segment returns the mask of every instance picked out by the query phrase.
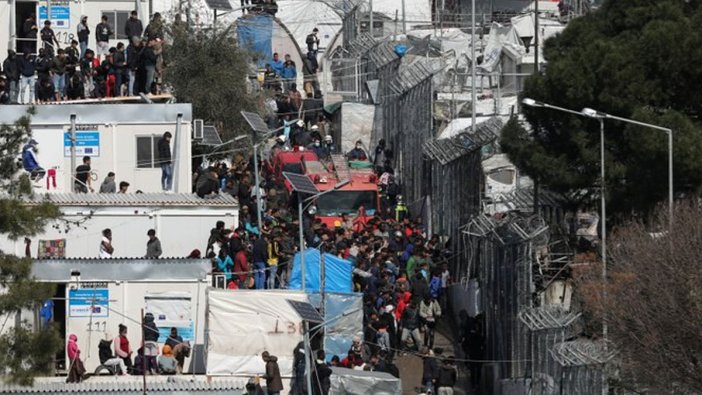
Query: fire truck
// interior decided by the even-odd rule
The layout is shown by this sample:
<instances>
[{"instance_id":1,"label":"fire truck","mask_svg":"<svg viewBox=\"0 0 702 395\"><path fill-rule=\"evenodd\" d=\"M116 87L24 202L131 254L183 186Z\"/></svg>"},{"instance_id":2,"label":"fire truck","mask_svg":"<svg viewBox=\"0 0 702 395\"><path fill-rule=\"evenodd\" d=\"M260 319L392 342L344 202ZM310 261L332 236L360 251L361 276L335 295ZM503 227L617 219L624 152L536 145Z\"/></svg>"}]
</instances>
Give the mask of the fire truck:
<instances>
[{"instance_id":1,"label":"fire truck","mask_svg":"<svg viewBox=\"0 0 702 395\"><path fill-rule=\"evenodd\" d=\"M342 214L347 214L352 217L358 215L360 207L364 208L366 216L371 217L380 213L380 197L378 185L378 179L371 164L366 161L348 162L343 155L331 155L332 159L327 168L320 172L315 171L314 166L306 165L305 174L309 176L319 190L324 191L332 189L340 182L346 180L351 181L339 189L325 194L316 199L315 203L317 210L315 216L328 226L333 228L337 221L341 220Z\"/></svg>"}]
</instances>

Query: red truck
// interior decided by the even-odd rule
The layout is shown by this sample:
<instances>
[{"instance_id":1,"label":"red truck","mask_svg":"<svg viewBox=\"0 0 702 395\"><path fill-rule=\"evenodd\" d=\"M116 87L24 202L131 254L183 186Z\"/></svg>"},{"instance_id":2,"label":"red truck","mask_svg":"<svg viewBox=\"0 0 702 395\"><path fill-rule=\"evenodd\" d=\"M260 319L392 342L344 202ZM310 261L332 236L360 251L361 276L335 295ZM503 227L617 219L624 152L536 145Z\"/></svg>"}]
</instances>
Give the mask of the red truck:
<instances>
[{"instance_id":1,"label":"red truck","mask_svg":"<svg viewBox=\"0 0 702 395\"><path fill-rule=\"evenodd\" d=\"M342 155L332 155L333 160L328 169L322 172L315 172L312 166L306 166L306 173L315 184L320 191L330 190L338 183L347 179L351 181L338 190L323 195L316 199L315 204L317 208L316 217L321 219L327 226L333 228L336 222L341 220L341 214L347 214L352 217L357 215L360 207L364 207L366 216L371 217L379 213L380 207L380 197L377 177L369 164L353 162L351 167Z\"/></svg>"}]
</instances>

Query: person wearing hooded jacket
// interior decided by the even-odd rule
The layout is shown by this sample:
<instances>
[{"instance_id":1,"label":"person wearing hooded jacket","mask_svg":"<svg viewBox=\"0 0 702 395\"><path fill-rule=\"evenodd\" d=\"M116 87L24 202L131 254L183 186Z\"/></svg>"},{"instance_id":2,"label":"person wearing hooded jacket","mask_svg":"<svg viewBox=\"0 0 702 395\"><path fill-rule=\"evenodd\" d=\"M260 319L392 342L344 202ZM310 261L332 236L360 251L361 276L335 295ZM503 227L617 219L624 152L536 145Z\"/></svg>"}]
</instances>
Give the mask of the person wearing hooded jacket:
<instances>
[{"instance_id":1,"label":"person wearing hooded jacket","mask_svg":"<svg viewBox=\"0 0 702 395\"><path fill-rule=\"evenodd\" d=\"M154 320L155 320L153 314L149 312L145 314L143 323L144 341L144 355L147 361L147 371L157 372L158 366L156 359L158 355L158 347L157 343L160 335L159 330Z\"/></svg>"},{"instance_id":2,"label":"person wearing hooded jacket","mask_svg":"<svg viewBox=\"0 0 702 395\"><path fill-rule=\"evenodd\" d=\"M7 88L10 98L10 103L17 103L19 88L19 71L17 58L15 50L8 50L8 57L4 61L2 67L3 73L7 80Z\"/></svg>"},{"instance_id":3,"label":"person wearing hooded jacket","mask_svg":"<svg viewBox=\"0 0 702 395\"><path fill-rule=\"evenodd\" d=\"M262 354L262 358L265 363L265 373L263 377L266 381L266 387L268 395L279 395L282 390L284 389L280 372L276 356L270 355L266 350Z\"/></svg>"},{"instance_id":4,"label":"person wearing hooded jacket","mask_svg":"<svg viewBox=\"0 0 702 395\"><path fill-rule=\"evenodd\" d=\"M42 179L46 173L46 172L38 163L36 156L38 150L37 146L38 144L36 140L30 139L27 144L25 144L22 150L22 162L24 170L30 173L30 179L34 181Z\"/></svg>"},{"instance_id":5,"label":"person wearing hooded jacket","mask_svg":"<svg viewBox=\"0 0 702 395\"><path fill-rule=\"evenodd\" d=\"M453 388L456 384L457 380L457 371L455 366L453 357L449 357L444 359L439 371L438 379L436 383L437 393L439 395L453 395L454 391Z\"/></svg>"},{"instance_id":6,"label":"person wearing hooded jacket","mask_svg":"<svg viewBox=\"0 0 702 395\"><path fill-rule=\"evenodd\" d=\"M82 381L85 373L85 369L81 360L80 359L80 350L77 343L78 337L74 334L70 334L66 349L67 354L69 362L69 372L68 377L66 381L70 383L78 383Z\"/></svg>"},{"instance_id":7,"label":"person wearing hooded jacket","mask_svg":"<svg viewBox=\"0 0 702 395\"><path fill-rule=\"evenodd\" d=\"M127 375L127 369L125 364L123 360L113 354L112 349L113 340L109 333L105 333L105 338L100 340L98 347L99 351L99 358L101 365L105 366L109 368L114 369L118 367L119 369L116 373L123 375Z\"/></svg>"}]
</instances>

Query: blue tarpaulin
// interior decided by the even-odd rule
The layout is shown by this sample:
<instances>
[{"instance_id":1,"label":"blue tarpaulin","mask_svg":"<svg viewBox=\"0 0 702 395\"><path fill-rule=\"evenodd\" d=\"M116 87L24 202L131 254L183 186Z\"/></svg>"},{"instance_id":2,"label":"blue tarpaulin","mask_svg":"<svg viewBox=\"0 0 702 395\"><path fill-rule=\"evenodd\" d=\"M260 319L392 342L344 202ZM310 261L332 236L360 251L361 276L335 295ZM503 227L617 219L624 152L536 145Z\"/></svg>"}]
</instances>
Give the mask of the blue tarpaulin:
<instances>
[{"instance_id":1,"label":"blue tarpaulin","mask_svg":"<svg viewBox=\"0 0 702 395\"><path fill-rule=\"evenodd\" d=\"M273 17L270 15L249 15L238 19L236 24L237 28L237 34L240 47L248 50L256 54L257 64L260 67L264 67L267 62L272 58L272 45Z\"/></svg>"},{"instance_id":2,"label":"blue tarpaulin","mask_svg":"<svg viewBox=\"0 0 702 395\"><path fill-rule=\"evenodd\" d=\"M325 301L324 318L327 323L325 326L324 349L327 361L330 361L334 355L344 358L351 346L353 336L357 334L362 337L363 333L363 293L342 294L340 293L325 293ZM309 294L310 302L317 307L321 304L321 294Z\"/></svg>"},{"instance_id":3,"label":"blue tarpaulin","mask_svg":"<svg viewBox=\"0 0 702 395\"><path fill-rule=\"evenodd\" d=\"M350 262L333 255L324 253L325 271L325 283L324 290L327 292L352 293L352 266ZM320 252L316 249L308 249L304 251L305 257L305 291L311 293L315 293L320 291ZM297 290L302 289L301 285L300 252L294 256L291 278L288 288Z\"/></svg>"}]
</instances>

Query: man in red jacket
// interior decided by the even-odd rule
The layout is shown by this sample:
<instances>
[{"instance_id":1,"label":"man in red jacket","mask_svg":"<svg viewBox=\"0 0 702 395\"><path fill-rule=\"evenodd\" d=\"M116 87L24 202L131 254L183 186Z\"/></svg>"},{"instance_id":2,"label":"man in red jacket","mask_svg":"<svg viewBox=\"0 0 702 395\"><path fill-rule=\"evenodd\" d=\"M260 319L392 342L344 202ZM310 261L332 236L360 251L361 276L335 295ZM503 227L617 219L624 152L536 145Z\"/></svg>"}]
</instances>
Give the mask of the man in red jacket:
<instances>
[{"instance_id":1,"label":"man in red jacket","mask_svg":"<svg viewBox=\"0 0 702 395\"><path fill-rule=\"evenodd\" d=\"M237 252L235 256L234 269L235 275L238 281L239 288L247 289L246 281L248 276L249 266L247 258L247 253L246 249L242 249Z\"/></svg>"}]
</instances>

